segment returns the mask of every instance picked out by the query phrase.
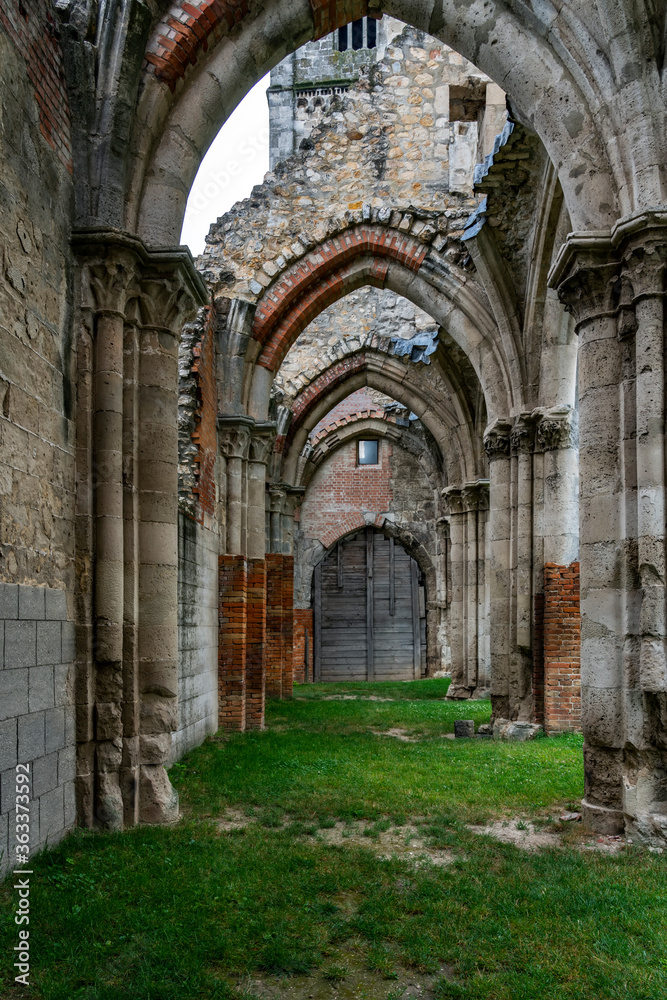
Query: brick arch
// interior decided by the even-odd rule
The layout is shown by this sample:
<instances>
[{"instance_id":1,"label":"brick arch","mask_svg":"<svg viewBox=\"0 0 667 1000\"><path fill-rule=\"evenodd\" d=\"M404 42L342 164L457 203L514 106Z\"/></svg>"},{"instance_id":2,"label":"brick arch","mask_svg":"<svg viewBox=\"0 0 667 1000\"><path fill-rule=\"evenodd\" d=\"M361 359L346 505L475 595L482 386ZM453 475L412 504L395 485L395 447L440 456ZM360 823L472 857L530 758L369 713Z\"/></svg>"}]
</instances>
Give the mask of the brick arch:
<instances>
[{"instance_id":1,"label":"brick arch","mask_svg":"<svg viewBox=\"0 0 667 1000\"><path fill-rule=\"evenodd\" d=\"M257 305L252 328L252 337L262 347L256 363L275 372L302 330L325 309L343 296L362 286L384 287L387 277L389 260L399 264L414 274L418 271L428 252L428 247L414 238L387 227L366 225L357 227L324 242L283 273L269 288Z\"/></svg>"},{"instance_id":2,"label":"brick arch","mask_svg":"<svg viewBox=\"0 0 667 1000\"><path fill-rule=\"evenodd\" d=\"M450 398L434 391L419 373L410 370L410 363L365 349L331 366L303 390L295 400L292 409L292 420L286 436L276 442L276 450L283 455L283 475L289 483L295 480L298 458L312 428L331 408L356 389L368 385L386 393L416 413L436 442L443 468L456 468L456 480L464 480L478 474L477 452L473 438L476 432L467 415L457 403L453 392Z\"/></svg>"}]
</instances>

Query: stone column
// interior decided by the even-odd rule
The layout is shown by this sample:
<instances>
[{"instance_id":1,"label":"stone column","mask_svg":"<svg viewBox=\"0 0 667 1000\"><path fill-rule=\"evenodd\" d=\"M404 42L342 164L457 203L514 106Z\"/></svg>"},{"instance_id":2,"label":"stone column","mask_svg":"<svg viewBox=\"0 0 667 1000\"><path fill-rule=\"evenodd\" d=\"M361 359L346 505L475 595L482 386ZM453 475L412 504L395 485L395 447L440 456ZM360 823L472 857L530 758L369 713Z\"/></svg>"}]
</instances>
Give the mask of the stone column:
<instances>
[{"instance_id":1,"label":"stone column","mask_svg":"<svg viewBox=\"0 0 667 1000\"><path fill-rule=\"evenodd\" d=\"M246 540L244 528L244 511L246 464L250 446L251 429L255 422L244 416L235 417L221 416L218 420L218 436L219 448L225 460L226 468L226 483L225 487L226 505L226 520L227 530L225 546L228 555L246 555Z\"/></svg>"},{"instance_id":2,"label":"stone column","mask_svg":"<svg viewBox=\"0 0 667 1000\"><path fill-rule=\"evenodd\" d=\"M79 732L79 803L85 802L83 823L110 829L123 829L125 808L121 787L120 769L123 752L123 729L122 708L124 697L123 659L125 530L123 504L123 346L125 317L129 301L136 293L136 259L131 250L91 248L93 259L87 267L87 287L92 296L93 332L92 440L93 534L93 660L89 692L94 706L91 732Z\"/></svg>"},{"instance_id":3,"label":"stone column","mask_svg":"<svg viewBox=\"0 0 667 1000\"><path fill-rule=\"evenodd\" d=\"M479 480L473 483L466 483L463 490L463 499L466 512L466 534L467 542L465 602L466 628L465 655L468 688L473 698L488 697L488 665L486 659L486 629L487 625L486 602L486 525L489 507L489 481Z\"/></svg>"},{"instance_id":4,"label":"stone column","mask_svg":"<svg viewBox=\"0 0 667 1000\"><path fill-rule=\"evenodd\" d=\"M575 317L579 337L580 461L580 543L582 632L581 661L586 793L583 805L586 820L599 830L628 830L646 839L664 843L667 838L667 796L664 778L667 767L667 681L664 664L665 619L664 422L664 322L665 256L667 213L649 212L620 221L610 235L578 234L567 240L549 279Z\"/></svg>"},{"instance_id":5,"label":"stone column","mask_svg":"<svg viewBox=\"0 0 667 1000\"><path fill-rule=\"evenodd\" d=\"M273 553L282 553L283 549L283 514L286 497L286 488L279 484L270 484L268 488L270 500L270 551Z\"/></svg>"},{"instance_id":6,"label":"stone column","mask_svg":"<svg viewBox=\"0 0 667 1000\"><path fill-rule=\"evenodd\" d=\"M171 749L171 732L177 728L178 662L178 349L182 326L192 304L181 280L168 269L147 266L143 270L139 300L141 319L139 369L138 477L139 529L138 657L140 708L140 745L139 749L140 783L139 819L143 822L157 823L174 821L178 815L178 799L168 779L164 765Z\"/></svg>"},{"instance_id":7,"label":"stone column","mask_svg":"<svg viewBox=\"0 0 667 1000\"><path fill-rule=\"evenodd\" d=\"M464 614L463 610L464 588L464 516L462 488L453 486L444 488L442 495L446 513L443 519L448 529L450 579L449 584L449 623L448 634L451 658L451 681L446 698L452 700L465 699L470 697L465 666L464 641Z\"/></svg>"},{"instance_id":8,"label":"stone column","mask_svg":"<svg viewBox=\"0 0 667 1000\"><path fill-rule=\"evenodd\" d=\"M489 612L491 695L493 714L495 718L510 718L510 622L511 600L510 557L511 529L511 478L510 441L511 423L507 420L497 420L485 431L484 446L489 462L488 568L489 574Z\"/></svg>"},{"instance_id":9,"label":"stone column","mask_svg":"<svg viewBox=\"0 0 667 1000\"><path fill-rule=\"evenodd\" d=\"M512 541L511 574L512 608L510 626L510 718L528 721L532 718L532 628L533 604L532 592L533 546L533 466L534 422L531 414L523 413L515 422L511 432L510 443L512 459L512 491L511 533Z\"/></svg>"},{"instance_id":10,"label":"stone column","mask_svg":"<svg viewBox=\"0 0 667 1000\"><path fill-rule=\"evenodd\" d=\"M135 238L119 232L74 232L72 242L84 272L85 309L91 310L94 345L90 439L94 529L91 551L86 550L82 535L76 539L79 566L93 566L93 659L87 693L94 703L93 714L79 712L79 810L84 823L116 830L140 821L155 823L171 822L177 815L177 800L164 768L176 719L177 671L177 348L182 324L208 296L187 251L151 251ZM88 622L79 622L84 635Z\"/></svg>"}]
</instances>

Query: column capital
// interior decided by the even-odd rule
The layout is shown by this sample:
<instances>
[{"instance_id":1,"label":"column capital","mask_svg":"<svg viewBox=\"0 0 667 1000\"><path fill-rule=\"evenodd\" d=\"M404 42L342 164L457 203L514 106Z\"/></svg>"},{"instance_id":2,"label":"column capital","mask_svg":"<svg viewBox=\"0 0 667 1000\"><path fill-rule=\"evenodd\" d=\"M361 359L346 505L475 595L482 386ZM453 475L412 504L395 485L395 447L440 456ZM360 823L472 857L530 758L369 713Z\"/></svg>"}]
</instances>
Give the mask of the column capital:
<instances>
[{"instance_id":1,"label":"column capital","mask_svg":"<svg viewBox=\"0 0 667 1000\"><path fill-rule=\"evenodd\" d=\"M535 419L533 413L522 413L516 420L512 428L510 435L510 450L513 455L519 453L530 454L534 451L535 435Z\"/></svg>"},{"instance_id":2,"label":"column capital","mask_svg":"<svg viewBox=\"0 0 667 1000\"><path fill-rule=\"evenodd\" d=\"M274 447L276 436L276 422L268 421L266 422L256 422L251 430L249 457L250 462L266 465L267 464Z\"/></svg>"},{"instance_id":3,"label":"column capital","mask_svg":"<svg viewBox=\"0 0 667 1000\"><path fill-rule=\"evenodd\" d=\"M490 461L495 459L509 456L510 452L510 441L512 426L511 420L499 418L487 428L484 434L484 449L487 456Z\"/></svg>"},{"instance_id":4,"label":"column capital","mask_svg":"<svg viewBox=\"0 0 667 1000\"><path fill-rule=\"evenodd\" d=\"M578 415L576 409L570 406L564 406L547 409L538 409L533 412L536 421L535 450L541 452L566 448L578 447Z\"/></svg>"},{"instance_id":5,"label":"column capital","mask_svg":"<svg viewBox=\"0 0 667 1000\"><path fill-rule=\"evenodd\" d=\"M489 511L489 488L490 484L489 480L483 479L464 483L462 490L463 504L465 512L474 511Z\"/></svg>"},{"instance_id":6,"label":"column capital","mask_svg":"<svg viewBox=\"0 0 667 1000\"><path fill-rule=\"evenodd\" d=\"M121 231L90 228L75 230L72 235L72 249L84 272L83 293L84 305L98 312L110 311L126 316L134 301L139 307L137 317L144 325L161 327L175 334L199 306L209 303L209 294L203 278L196 269L190 251L183 247L153 249L147 246L137 237Z\"/></svg>"},{"instance_id":7,"label":"column capital","mask_svg":"<svg viewBox=\"0 0 667 1000\"><path fill-rule=\"evenodd\" d=\"M247 460L250 449L251 434L254 423L253 419L243 416L219 416L217 420L219 451L227 459L237 458Z\"/></svg>"},{"instance_id":8,"label":"column capital","mask_svg":"<svg viewBox=\"0 0 667 1000\"><path fill-rule=\"evenodd\" d=\"M442 520L447 524L449 517L462 513L464 509L463 504L463 490L461 486L447 486L442 491L442 496L444 507L446 514Z\"/></svg>"},{"instance_id":9,"label":"column capital","mask_svg":"<svg viewBox=\"0 0 667 1000\"><path fill-rule=\"evenodd\" d=\"M548 285L555 289L566 310L573 315L577 328L583 323L598 317L616 315L618 308L620 265L619 255L613 245L610 231L571 233L560 250L548 277Z\"/></svg>"}]
</instances>

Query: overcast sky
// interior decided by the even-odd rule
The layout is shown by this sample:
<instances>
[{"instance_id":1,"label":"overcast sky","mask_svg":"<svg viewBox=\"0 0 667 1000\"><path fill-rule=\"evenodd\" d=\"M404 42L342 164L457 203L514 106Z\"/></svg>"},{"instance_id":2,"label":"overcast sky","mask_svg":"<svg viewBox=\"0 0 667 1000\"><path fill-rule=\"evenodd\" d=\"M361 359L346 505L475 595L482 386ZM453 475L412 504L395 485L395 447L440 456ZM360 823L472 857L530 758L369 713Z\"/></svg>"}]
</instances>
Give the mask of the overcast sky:
<instances>
[{"instance_id":1,"label":"overcast sky","mask_svg":"<svg viewBox=\"0 0 667 1000\"><path fill-rule=\"evenodd\" d=\"M249 93L223 126L202 162L189 196L180 242L189 246L193 255L198 256L204 249L206 235L212 222L229 210L234 203L249 196L253 186L261 183L265 174L269 169L269 121L266 91L269 84L268 73Z\"/></svg>"}]
</instances>

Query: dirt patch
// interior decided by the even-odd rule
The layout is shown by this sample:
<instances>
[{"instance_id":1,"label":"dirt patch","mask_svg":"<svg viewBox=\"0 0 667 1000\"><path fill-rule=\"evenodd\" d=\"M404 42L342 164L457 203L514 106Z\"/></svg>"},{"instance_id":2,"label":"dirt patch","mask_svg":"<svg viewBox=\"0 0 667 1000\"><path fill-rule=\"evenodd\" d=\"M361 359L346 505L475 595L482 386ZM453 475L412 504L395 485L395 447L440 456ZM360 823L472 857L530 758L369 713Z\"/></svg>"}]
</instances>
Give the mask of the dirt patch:
<instances>
[{"instance_id":1,"label":"dirt patch","mask_svg":"<svg viewBox=\"0 0 667 1000\"><path fill-rule=\"evenodd\" d=\"M357 821L351 824L337 822L334 827L317 831L317 838L325 843L340 846L359 846L370 850L386 860L395 857L410 861L416 867L432 864L443 867L450 864L458 857L451 851L434 849L426 845L419 835L417 827L413 825L394 826L382 831L375 831L372 824Z\"/></svg>"},{"instance_id":2,"label":"dirt patch","mask_svg":"<svg viewBox=\"0 0 667 1000\"><path fill-rule=\"evenodd\" d=\"M245 828L251 823L258 822L257 817L250 817L240 809L228 808L221 817L216 820L219 831L231 831Z\"/></svg>"},{"instance_id":3,"label":"dirt patch","mask_svg":"<svg viewBox=\"0 0 667 1000\"><path fill-rule=\"evenodd\" d=\"M318 701L335 701L356 700L376 702L397 702L403 699L396 699L374 695L369 695L333 694L331 695L326 695L316 698L309 698L298 696L292 699L296 701L307 701L311 702Z\"/></svg>"},{"instance_id":4,"label":"dirt patch","mask_svg":"<svg viewBox=\"0 0 667 1000\"><path fill-rule=\"evenodd\" d=\"M405 730L398 728L391 728L386 731L369 730L375 735L392 737L404 742L409 742L413 743L418 742L418 737L411 735Z\"/></svg>"},{"instance_id":5,"label":"dirt patch","mask_svg":"<svg viewBox=\"0 0 667 1000\"><path fill-rule=\"evenodd\" d=\"M367 958L360 946L348 945L337 950L320 969L309 974L289 977L257 974L241 979L229 980L231 985L250 1000L315 1000L412 1000L432 1000L435 996L435 986L441 978L453 979L451 968L443 966L435 973L419 973L392 962L390 972L370 971L367 966Z\"/></svg>"},{"instance_id":6,"label":"dirt patch","mask_svg":"<svg viewBox=\"0 0 667 1000\"><path fill-rule=\"evenodd\" d=\"M476 834L491 836L502 842L511 844L523 850L532 851L561 846L561 840L559 834L537 830L531 822L520 819L494 821L484 826L469 825L467 829Z\"/></svg>"}]
</instances>

